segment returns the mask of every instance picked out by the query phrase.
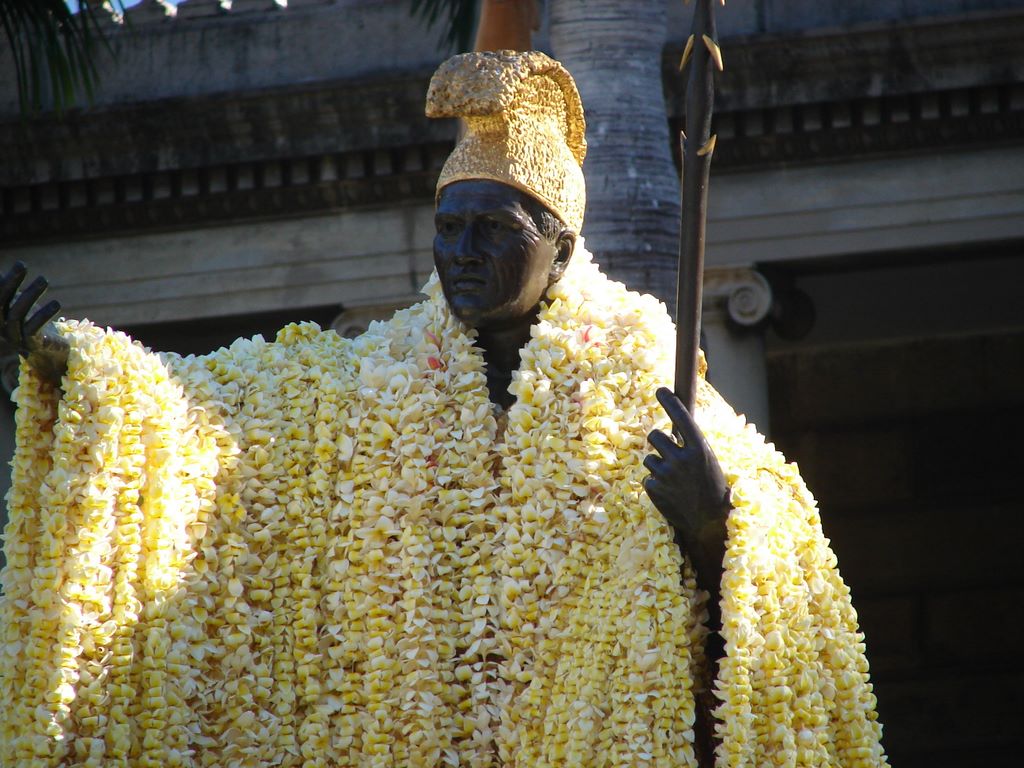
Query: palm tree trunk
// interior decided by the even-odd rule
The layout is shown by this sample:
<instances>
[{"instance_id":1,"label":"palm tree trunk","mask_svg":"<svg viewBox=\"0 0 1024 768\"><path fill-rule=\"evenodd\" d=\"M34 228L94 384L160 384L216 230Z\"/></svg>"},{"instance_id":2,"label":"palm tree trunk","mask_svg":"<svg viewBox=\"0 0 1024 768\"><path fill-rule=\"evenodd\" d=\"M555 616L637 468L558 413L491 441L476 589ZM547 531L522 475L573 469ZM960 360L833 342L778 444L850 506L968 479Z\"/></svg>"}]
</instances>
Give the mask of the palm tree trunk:
<instances>
[{"instance_id":1,"label":"palm tree trunk","mask_svg":"<svg viewBox=\"0 0 1024 768\"><path fill-rule=\"evenodd\" d=\"M665 0L550 0L550 36L553 53L573 75L581 94L587 121L588 152L584 166L588 198L583 234L605 271L635 289L651 293L674 306L679 218L679 181L671 155L661 71L661 56L666 35L667 11Z\"/></svg>"}]
</instances>

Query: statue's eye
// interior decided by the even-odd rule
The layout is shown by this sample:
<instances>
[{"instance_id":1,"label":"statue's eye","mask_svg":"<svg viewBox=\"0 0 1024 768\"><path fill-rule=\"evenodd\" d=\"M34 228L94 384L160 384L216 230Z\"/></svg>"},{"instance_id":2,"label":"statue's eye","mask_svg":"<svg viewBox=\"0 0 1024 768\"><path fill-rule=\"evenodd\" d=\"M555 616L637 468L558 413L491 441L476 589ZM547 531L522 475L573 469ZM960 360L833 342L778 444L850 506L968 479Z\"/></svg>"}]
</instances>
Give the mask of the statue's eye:
<instances>
[{"instance_id":1,"label":"statue's eye","mask_svg":"<svg viewBox=\"0 0 1024 768\"><path fill-rule=\"evenodd\" d=\"M439 235L448 238L456 236L459 232L461 228L457 222L452 220L442 220L437 223L436 228Z\"/></svg>"},{"instance_id":2,"label":"statue's eye","mask_svg":"<svg viewBox=\"0 0 1024 768\"><path fill-rule=\"evenodd\" d=\"M509 229L503 222L495 219L487 219L484 224L484 230L490 235L500 235Z\"/></svg>"}]
</instances>

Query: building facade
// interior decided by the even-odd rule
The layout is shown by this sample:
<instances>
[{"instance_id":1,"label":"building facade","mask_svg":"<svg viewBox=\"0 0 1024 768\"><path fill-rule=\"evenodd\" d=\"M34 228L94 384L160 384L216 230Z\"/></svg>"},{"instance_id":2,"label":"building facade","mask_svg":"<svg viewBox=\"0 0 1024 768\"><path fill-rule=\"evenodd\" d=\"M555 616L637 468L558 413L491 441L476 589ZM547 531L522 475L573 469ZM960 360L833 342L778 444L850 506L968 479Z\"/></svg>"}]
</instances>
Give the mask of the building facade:
<instances>
[{"instance_id":1,"label":"building facade","mask_svg":"<svg viewBox=\"0 0 1024 768\"><path fill-rule=\"evenodd\" d=\"M704 321L712 378L803 470L856 601L868 642L887 748L895 766L1009 765L1021 749L1021 671L1007 664L1020 631L1024 584L1015 560L1021 505L1014 482L1024 457L1015 435L1024 422L1024 311L1017 295L1024 275L1024 4L946 0L892 3L761 0L729 4L717 12L726 68L718 83ZM146 0L129 11L130 30L112 30L117 62L106 62L96 103L63 117L19 120L10 60L0 57L0 269L19 259L48 278L67 315L125 329L152 347L195 353L306 318L351 334L413 299L429 273L434 180L454 141L456 126L422 116L427 81L445 53L403 2L290 0L284 9L271 0L186 0L171 19L162 3ZM671 126L681 126L684 98L676 67L689 26L689 8L672 1L662 65ZM11 453L11 407L0 414L0 452Z\"/></svg>"}]
</instances>

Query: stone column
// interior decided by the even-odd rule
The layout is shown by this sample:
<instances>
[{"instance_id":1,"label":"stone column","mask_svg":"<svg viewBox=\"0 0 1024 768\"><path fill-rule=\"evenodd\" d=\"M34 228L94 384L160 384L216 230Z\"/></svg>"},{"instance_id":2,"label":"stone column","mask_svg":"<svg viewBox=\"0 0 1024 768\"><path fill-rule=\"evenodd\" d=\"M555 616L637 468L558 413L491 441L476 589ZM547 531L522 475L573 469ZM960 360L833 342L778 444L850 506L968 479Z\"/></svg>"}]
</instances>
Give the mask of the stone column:
<instances>
[{"instance_id":1,"label":"stone column","mask_svg":"<svg viewBox=\"0 0 1024 768\"><path fill-rule=\"evenodd\" d=\"M708 379L733 407L755 425L762 434L769 434L769 421L767 379L764 346L764 326L772 306L772 291L766 278L751 267L706 268L704 277L702 319L702 336L708 363Z\"/></svg>"}]
</instances>

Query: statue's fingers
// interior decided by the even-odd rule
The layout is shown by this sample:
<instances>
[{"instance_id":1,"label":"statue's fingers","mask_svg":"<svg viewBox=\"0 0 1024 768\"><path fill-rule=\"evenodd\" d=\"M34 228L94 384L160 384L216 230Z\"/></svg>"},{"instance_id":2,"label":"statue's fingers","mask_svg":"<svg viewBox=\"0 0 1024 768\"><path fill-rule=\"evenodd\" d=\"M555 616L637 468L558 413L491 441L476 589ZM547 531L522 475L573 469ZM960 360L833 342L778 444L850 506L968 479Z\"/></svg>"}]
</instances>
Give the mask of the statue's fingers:
<instances>
[{"instance_id":1,"label":"statue's fingers","mask_svg":"<svg viewBox=\"0 0 1024 768\"><path fill-rule=\"evenodd\" d=\"M679 435L686 446L701 446L706 444L703 434L690 414L676 395L669 388L661 387L656 392L657 399L671 419L675 432Z\"/></svg>"},{"instance_id":2,"label":"statue's fingers","mask_svg":"<svg viewBox=\"0 0 1024 768\"><path fill-rule=\"evenodd\" d=\"M648 434L648 441L662 457L667 458L671 456L674 452L679 450L679 446L666 434L659 430L654 430Z\"/></svg>"},{"instance_id":3,"label":"statue's fingers","mask_svg":"<svg viewBox=\"0 0 1024 768\"><path fill-rule=\"evenodd\" d=\"M52 300L32 315L30 319L23 324L23 337L32 337L50 320L59 312L61 305L59 301Z\"/></svg>"},{"instance_id":4,"label":"statue's fingers","mask_svg":"<svg viewBox=\"0 0 1024 768\"><path fill-rule=\"evenodd\" d=\"M656 477L662 474L665 469L664 464L664 460L655 454L648 454L643 461L643 466L649 471L651 475Z\"/></svg>"},{"instance_id":5,"label":"statue's fingers","mask_svg":"<svg viewBox=\"0 0 1024 768\"><path fill-rule=\"evenodd\" d=\"M0 309L6 319L8 312L8 307L11 300L16 293L24 278L27 273L27 269L23 263L18 260L4 276L0 284Z\"/></svg>"},{"instance_id":6,"label":"statue's fingers","mask_svg":"<svg viewBox=\"0 0 1024 768\"><path fill-rule=\"evenodd\" d=\"M10 306L8 313L8 318L16 320L23 320L36 301L41 297L48 287L48 282L44 277L39 276L28 285Z\"/></svg>"}]
</instances>

